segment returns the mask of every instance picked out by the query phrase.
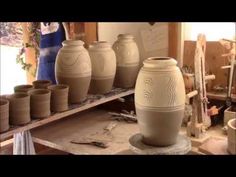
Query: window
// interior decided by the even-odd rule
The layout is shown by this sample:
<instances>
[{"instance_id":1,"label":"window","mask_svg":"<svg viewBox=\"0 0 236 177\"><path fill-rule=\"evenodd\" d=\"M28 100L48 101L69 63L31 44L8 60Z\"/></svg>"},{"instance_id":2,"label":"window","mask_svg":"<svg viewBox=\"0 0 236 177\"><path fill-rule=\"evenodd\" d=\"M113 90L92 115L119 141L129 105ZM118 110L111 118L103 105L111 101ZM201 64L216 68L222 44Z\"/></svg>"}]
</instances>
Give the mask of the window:
<instances>
[{"instance_id":1,"label":"window","mask_svg":"<svg viewBox=\"0 0 236 177\"><path fill-rule=\"evenodd\" d=\"M14 86L27 83L27 80L26 71L22 69L20 64L17 64L16 59L17 56L22 45L23 36L21 31L18 25L18 23L14 22L1 22L0 25L0 94L10 94L14 92Z\"/></svg>"},{"instance_id":2,"label":"window","mask_svg":"<svg viewBox=\"0 0 236 177\"><path fill-rule=\"evenodd\" d=\"M209 41L218 41L223 38L231 39L235 39L236 35L236 23L228 22L219 22L215 23L211 22L208 23L204 22L195 22L193 23L183 23L184 27L184 39L187 40L196 40L199 33L202 33L206 35L206 40Z\"/></svg>"}]
</instances>

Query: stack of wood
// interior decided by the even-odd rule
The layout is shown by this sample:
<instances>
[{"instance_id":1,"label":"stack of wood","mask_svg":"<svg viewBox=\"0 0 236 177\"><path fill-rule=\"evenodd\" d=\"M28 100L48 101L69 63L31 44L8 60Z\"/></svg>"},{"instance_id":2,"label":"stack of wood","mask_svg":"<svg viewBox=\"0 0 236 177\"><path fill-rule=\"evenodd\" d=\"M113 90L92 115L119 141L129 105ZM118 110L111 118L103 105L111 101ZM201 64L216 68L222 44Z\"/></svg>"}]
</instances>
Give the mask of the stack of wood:
<instances>
[{"instance_id":1,"label":"stack of wood","mask_svg":"<svg viewBox=\"0 0 236 177\"><path fill-rule=\"evenodd\" d=\"M110 112L109 113L111 116L112 114L112 119L115 120L121 121L125 121L129 123L137 122L137 117L134 112L135 111L130 111L130 112L126 110L122 110L122 113Z\"/></svg>"}]
</instances>

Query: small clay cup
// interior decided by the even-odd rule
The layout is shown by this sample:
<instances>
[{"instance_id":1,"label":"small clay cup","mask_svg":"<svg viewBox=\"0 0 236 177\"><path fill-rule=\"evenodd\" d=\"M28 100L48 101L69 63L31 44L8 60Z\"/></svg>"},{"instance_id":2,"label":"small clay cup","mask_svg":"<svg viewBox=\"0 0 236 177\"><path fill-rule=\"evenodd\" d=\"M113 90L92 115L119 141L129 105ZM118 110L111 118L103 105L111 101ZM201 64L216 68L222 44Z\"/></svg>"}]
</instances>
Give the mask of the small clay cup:
<instances>
[{"instance_id":1,"label":"small clay cup","mask_svg":"<svg viewBox=\"0 0 236 177\"><path fill-rule=\"evenodd\" d=\"M61 112L67 110L68 110L68 98L69 86L67 85L60 84L58 85L52 85L48 86L48 89L51 90L51 111L54 112Z\"/></svg>"},{"instance_id":2,"label":"small clay cup","mask_svg":"<svg viewBox=\"0 0 236 177\"><path fill-rule=\"evenodd\" d=\"M32 118L44 118L50 116L51 112L50 111L50 103L51 91L47 89L34 89L27 92L30 96L30 113Z\"/></svg>"},{"instance_id":3,"label":"small clay cup","mask_svg":"<svg viewBox=\"0 0 236 177\"><path fill-rule=\"evenodd\" d=\"M48 80L37 80L33 82L33 85L35 89L47 89L48 86L52 84L52 81Z\"/></svg>"},{"instance_id":4,"label":"small clay cup","mask_svg":"<svg viewBox=\"0 0 236 177\"><path fill-rule=\"evenodd\" d=\"M31 85L19 85L14 87L14 92L16 93L20 92L27 93L28 91L33 89L33 86Z\"/></svg>"},{"instance_id":5,"label":"small clay cup","mask_svg":"<svg viewBox=\"0 0 236 177\"><path fill-rule=\"evenodd\" d=\"M27 93L23 93L22 92L18 93L15 93L8 96L7 98L9 101L9 117L10 125L23 125L30 122L31 121L30 114L30 97Z\"/></svg>"},{"instance_id":6,"label":"small clay cup","mask_svg":"<svg viewBox=\"0 0 236 177\"><path fill-rule=\"evenodd\" d=\"M228 137L228 152L231 154L236 155L236 118L234 119L232 119L228 121L228 133L227 131Z\"/></svg>"},{"instance_id":7,"label":"small clay cup","mask_svg":"<svg viewBox=\"0 0 236 177\"><path fill-rule=\"evenodd\" d=\"M5 99L0 99L0 132L4 132L8 130L9 128L9 101Z\"/></svg>"}]
</instances>

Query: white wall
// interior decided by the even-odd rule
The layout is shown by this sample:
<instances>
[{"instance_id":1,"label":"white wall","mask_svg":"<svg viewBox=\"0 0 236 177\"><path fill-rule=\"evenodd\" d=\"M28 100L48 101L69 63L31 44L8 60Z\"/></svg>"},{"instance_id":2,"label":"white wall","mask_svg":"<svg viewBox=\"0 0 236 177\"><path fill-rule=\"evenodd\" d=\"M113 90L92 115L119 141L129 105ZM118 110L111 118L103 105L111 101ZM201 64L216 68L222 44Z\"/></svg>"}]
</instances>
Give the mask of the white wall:
<instances>
[{"instance_id":1,"label":"white wall","mask_svg":"<svg viewBox=\"0 0 236 177\"><path fill-rule=\"evenodd\" d=\"M143 60L149 57L156 56L168 56L168 47L163 47L159 46L158 45L156 50L150 51L145 50L143 43L143 39L141 33L141 31L146 30L151 30L155 28L161 27L165 27L166 31L164 31L163 36L160 40L164 40L165 41L160 41L160 43L166 43L166 41L168 46L168 23L156 23L152 26L147 22L119 22L115 23L107 22L99 22L98 25L98 40L104 41L104 40L109 42L112 44L117 40L117 36L122 33L129 33L134 35L136 43L137 43L140 53L141 62L140 63L141 65ZM157 49L160 48L162 49Z\"/></svg>"}]
</instances>

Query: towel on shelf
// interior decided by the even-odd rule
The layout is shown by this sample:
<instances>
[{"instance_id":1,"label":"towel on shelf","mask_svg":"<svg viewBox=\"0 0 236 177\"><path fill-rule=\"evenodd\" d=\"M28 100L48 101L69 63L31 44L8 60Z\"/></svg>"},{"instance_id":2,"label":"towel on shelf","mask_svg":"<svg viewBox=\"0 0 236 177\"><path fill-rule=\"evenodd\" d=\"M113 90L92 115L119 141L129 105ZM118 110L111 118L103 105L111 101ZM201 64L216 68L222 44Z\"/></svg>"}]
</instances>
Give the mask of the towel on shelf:
<instances>
[{"instance_id":1,"label":"towel on shelf","mask_svg":"<svg viewBox=\"0 0 236 177\"><path fill-rule=\"evenodd\" d=\"M26 131L14 134L13 137L13 155L35 155L35 150L31 135L30 131L28 130Z\"/></svg>"}]
</instances>

